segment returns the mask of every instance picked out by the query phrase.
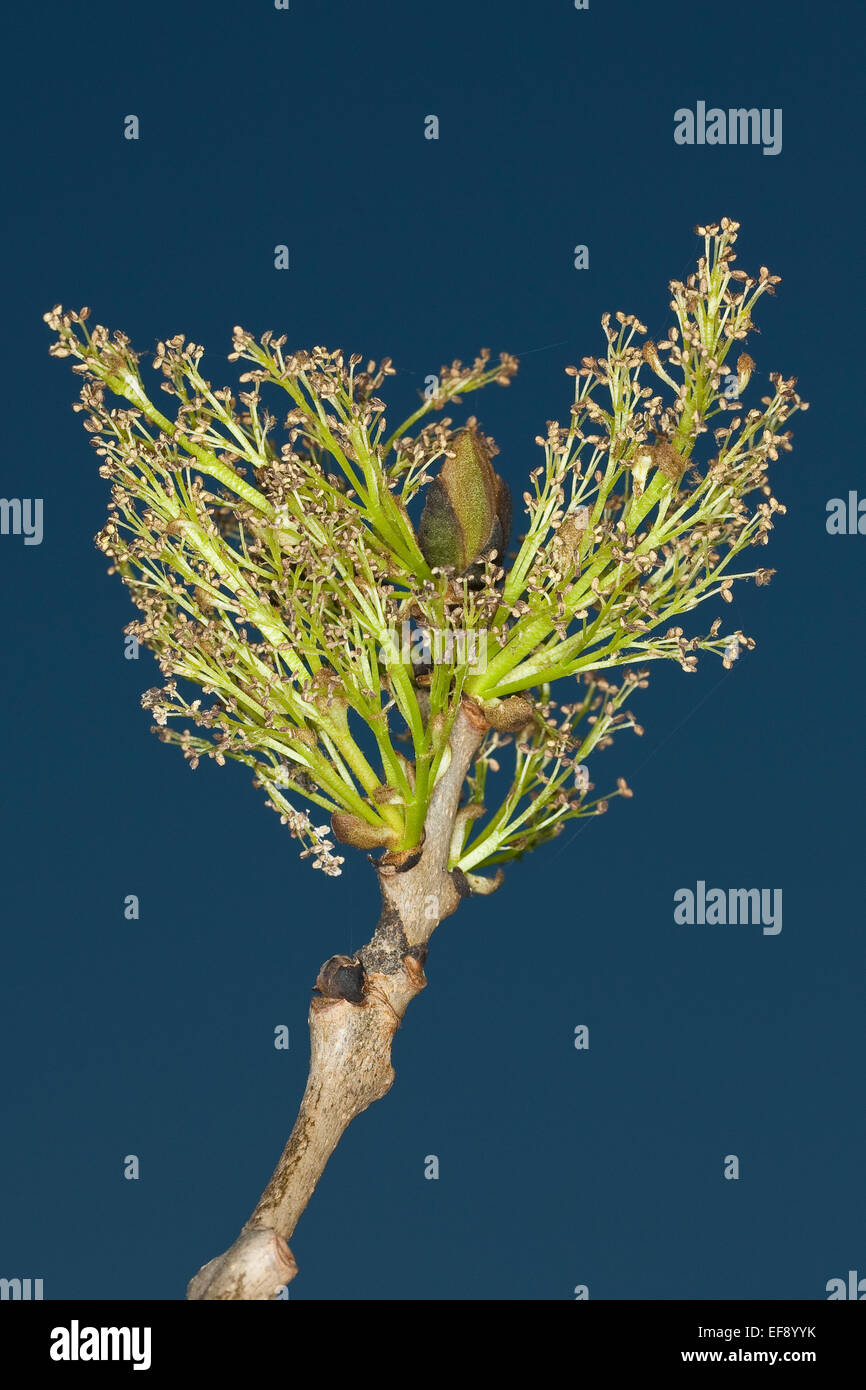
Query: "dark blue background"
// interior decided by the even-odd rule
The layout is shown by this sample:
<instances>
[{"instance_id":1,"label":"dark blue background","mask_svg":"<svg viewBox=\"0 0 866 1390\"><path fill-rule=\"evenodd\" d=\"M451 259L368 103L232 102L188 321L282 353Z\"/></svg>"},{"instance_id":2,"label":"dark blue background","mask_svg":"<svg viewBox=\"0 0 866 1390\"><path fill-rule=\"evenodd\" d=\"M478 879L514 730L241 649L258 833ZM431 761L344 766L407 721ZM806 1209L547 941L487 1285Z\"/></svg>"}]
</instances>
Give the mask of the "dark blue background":
<instances>
[{"instance_id":1,"label":"dark blue background","mask_svg":"<svg viewBox=\"0 0 866 1390\"><path fill-rule=\"evenodd\" d=\"M292 1122L307 1068L306 1007L320 961L367 940L377 911L374 877L360 854L337 882L314 875L240 768L188 770L179 753L153 739L138 696L157 679L150 657L125 661L121 632L133 609L91 542L105 515L106 487L71 403L78 389L66 363L52 362L41 314L58 299L128 333L140 349L177 330L208 346L210 375L225 382L232 324L395 360L393 423L411 410L426 374L485 345L522 356L515 383L471 399L514 485L539 461L533 437L571 403L564 366L602 348L602 311L636 311L658 337L670 324L668 280L686 273L699 248L692 226L727 215L741 220L740 263L783 275L778 298L760 303L757 385L771 369L795 375L812 411L795 419L796 450L776 466L776 491L790 509L755 560L779 570L770 588L743 587L725 616L759 640L730 673L706 656L696 677L659 664L638 708L647 736L625 736L593 765L599 785L626 774L637 794L513 869L498 897L468 904L435 935L425 991L396 1039L394 1091L350 1128L291 1244L301 1267L291 1299L568 1299L585 1282L592 1298L817 1298L851 1267L866 1275L864 1227L862 726L864 538L827 536L826 500L862 487L861 94L855 4L675 3L449 0L432 5L334 0L129 6L95 0L84 8L53 5L7 21L4 183L12 220L5 279L3 495L45 498L44 544L0 537L4 618L3 1034L5 1059L0 1276L43 1277L46 1298L179 1298L195 1269L230 1244L269 1175ZM783 152L674 145L673 111L697 102L784 109ZM784 931L675 926L673 892L702 879L713 885L783 888ZM273 269L275 244L290 245L291 271ZM122 1159L139 1154L141 1180L124 1181ZM740 1181L722 1179L727 1153L740 1155ZM277 1024L291 1027L291 1051L273 1050ZM123 920L127 893L140 895L140 921ZM573 269L575 244L590 246L590 270ZM440 1181L424 1181L425 1155L439 1155ZM578 1023L590 1025L590 1051L572 1047ZM138 143L122 138L128 113L142 122ZM438 143L422 138L428 113L442 122Z\"/></svg>"}]
</instances>

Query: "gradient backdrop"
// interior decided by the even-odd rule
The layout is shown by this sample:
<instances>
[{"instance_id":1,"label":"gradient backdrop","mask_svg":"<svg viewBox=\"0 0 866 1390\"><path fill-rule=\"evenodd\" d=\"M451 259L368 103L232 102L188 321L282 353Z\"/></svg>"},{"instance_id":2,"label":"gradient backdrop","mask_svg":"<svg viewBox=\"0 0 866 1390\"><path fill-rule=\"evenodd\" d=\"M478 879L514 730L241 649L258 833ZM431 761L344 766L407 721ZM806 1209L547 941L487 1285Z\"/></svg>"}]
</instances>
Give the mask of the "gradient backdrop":
<instances>
[{"instance_id":1,"label":"gradient backdrop","mask_svg":"<svg viewBox=\"0 0 866 1390\"><path fill-rule=\"evenodd\" d=\"M178 1299L198 1266L228 1246L267 1180L289 1130L307 1071L306 1010L319 963L369 937L377 909L373 872L358 854L339 881L314 875L240 767L188 769L178 751L156 741L138 697L157 678L152 659L124 660L121 630L134 611L92 543L108 498L78 416L69 363L50 360L42 313L58 300L128 333L141 349L178 330L207 345L211 376L228 381L231 325L395 360L393 422L410 412L428 373L485 345L521 356L516 382L471 399L519 496L547 418L566 418L572 391L564 366L603 349L602 311L632 310L660 337L670 323L668 280L687 273L699 247L693 225L728 215L741 221L740 264L783 275L749 345L761 373L795 374L812 411L793 420L797 448L776 467L776 492L790 509L755 560L779 570L770 588L743 587L724 617L759 640L729 674L706 655L696 677L660 664L636 706L646 737L624 736L592 766L599 786L625 774L636 794L511 870L499 896L467 905L435 934L424 992L395 1041L396 1087L349 1129L291 1243L301 1269L291 1299L570 1299L586 1283L592 1299L824 1298L827 1280L866 1268L863 1087L863 537L827 534L827 500L866 487L862 451L860 77L854 4L686 3L442 0L435 5L337 0L120 6L96 0L85 7L39 6L6 20L4 186L10 211L5 284L3 496L44 498L43 544L0 536L3 604L3 1113L0 1277L43 1277L45 1298ZM675 145L674 110L697 104L783 108L783 152ZM676 926L672 895L702 879L712 886L782 888L784 928ZM140 1156L140 1180L123 1180L124 1155ZM740 1180L723 1179L724 1155L740 1156ZM291 1028L290 1051L273 1049L276 1025ZM140 895L140 920L124 920L123 899ZM291 270L273 268L278 243L290 246ZM125 115L139 115L140 140L124 139ZM589 270L574 270L574 245L589 246ZM590 1050L574 1049L576 1025L590 1026ZM439 116L439 141L423 138L426 115ZM428 1154L440 1158L439 1181L423 1178Z\"/></svg>"}]
</instances>

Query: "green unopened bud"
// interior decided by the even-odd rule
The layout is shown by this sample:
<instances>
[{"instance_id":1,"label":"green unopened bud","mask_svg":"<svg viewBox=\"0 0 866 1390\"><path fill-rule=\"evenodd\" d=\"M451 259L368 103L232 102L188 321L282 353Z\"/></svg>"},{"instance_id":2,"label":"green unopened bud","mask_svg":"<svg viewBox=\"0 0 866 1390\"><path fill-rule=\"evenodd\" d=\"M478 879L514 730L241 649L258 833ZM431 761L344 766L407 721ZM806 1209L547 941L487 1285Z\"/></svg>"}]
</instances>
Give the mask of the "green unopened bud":
<instances>
[{"instance_id":1,"label":"green unopened bud","mask_svg":"<svg viewBox=\"0 0 866 1390\"><path fill-rule=\"evenodd\" d=\"M511 500L507 485L493 470L487 445L473 428L467 428L457 437L454 456L446 459L440 474L430 485L418 532L419 545L429 565L441 567L451 566L461 575L478 559L495 551L499 559L503 558L511 523Z\"/></svg>"}]
</instances>

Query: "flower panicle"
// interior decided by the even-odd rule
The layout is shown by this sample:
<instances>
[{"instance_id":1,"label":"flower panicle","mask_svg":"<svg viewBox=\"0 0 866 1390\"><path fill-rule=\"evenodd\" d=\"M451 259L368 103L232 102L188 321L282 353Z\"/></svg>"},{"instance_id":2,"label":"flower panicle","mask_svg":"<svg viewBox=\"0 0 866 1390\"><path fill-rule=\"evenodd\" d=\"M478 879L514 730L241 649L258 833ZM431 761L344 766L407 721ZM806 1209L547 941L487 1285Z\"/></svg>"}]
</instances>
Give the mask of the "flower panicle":
<instances>
[{"instance_id":1,"label":"flower panicle","mask_svg":"<svg viewBox=\"0 0 866 1390\"><path fill-rule=\"evenodd\" d=\"M339 873L332 839L404 853L418 845L435 782L447 763L449 731L460 703L468 700L490 727L469 785L470 800L452 848L453 864L482 884L477 872L552 839L567 819L603 812L610 798L588 798L584 760L634 723L621 702L645 681L644 663L666 659L693 673L701 651L719 657L727 669L755 643L740 631L722 634L720 618L702 636L689 627L691 611L707 601L730 605L739 580L768 584L773 570L739 559L767 542L783 507L770 482L771 467L792 449L788 420L807 407L792 377L763 372L747 348L759 302L780 283L765 265L753 276L736 266L737 222L725 218L695 229L704 244L693 274L669 284L674 325L655 342L635 314L603 315L604 352L567 369L574 392L565 420L550 419L535 439L543 457L514 496L525 520L513 524L511 493L495 442L473 416L460 426L447 411L487 384L509 385L518 361L483 350L470 365L455 360L427 379L419 407L389 433L384 399L394 364L320 346L289 352L286 337L234 328L229 362L242 368L237 386L215 385L204 373L204 348L179 333L159 341L151 362L160 392L150 390L129 339L57 304L43 317L56 336L50 353L70 359L83 382L76 405L112 492L97 546L127 586L139 615L126 631L154 654L165 684L144 696L161 738L178 744L193 767L202 756L244 762L318 868ZM510 787L489 822L481 809L487 780L508 744L516 757ZM549 689L576 679L582 698L556 715ZM328 816L332 841L320 835L288 793ZM607 684L616 666L627 672L620 686ZM178 718L202 731L177 733ZM631 795L623 779L611 795Z\"/></svg>"}]
</instances>

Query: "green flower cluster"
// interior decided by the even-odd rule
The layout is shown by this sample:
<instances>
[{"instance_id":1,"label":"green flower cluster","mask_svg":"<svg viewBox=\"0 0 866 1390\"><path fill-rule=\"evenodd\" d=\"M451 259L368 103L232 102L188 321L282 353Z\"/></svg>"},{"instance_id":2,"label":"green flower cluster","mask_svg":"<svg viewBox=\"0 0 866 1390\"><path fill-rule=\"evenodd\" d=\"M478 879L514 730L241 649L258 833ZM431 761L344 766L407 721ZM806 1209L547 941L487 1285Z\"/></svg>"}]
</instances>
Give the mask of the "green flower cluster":
<instances>
[{"instance_id":1,"label":"green flower cluster","mask_svg":"<svg viewBox=\"0 0 866 1390\"><path fill-rule=\"evenodd\" d=\"M647 330L631 315L604 316L607 354L568 369L576 386L567 424L550 422L523 498L526 522L510 559L511 497L492 464L497 448L472 419L457 427L441 412L490 382L509 383L518 365L508 354L441 369L436 391L389 436L379 392L394 368L322 349L287 354L284 339L235 329L231 360L245 364L239 388L215 387L200 372L203 349L179 335L159 345L153 364L174 407L170 418L156 407L129 339L56 306L45 318L58 337L51 350L84 377L79 405L112 488L109 518L97 542L128 586L141 616L127 629L156 655L166 684L143 697L164 739L179 744L193 765L203 756L244 761L315 865L332 874L341 870L333 839L402 859L420 843L433 788L449 763L449 734L460 703L470 701L488 725L455 827L450 860L479 892L496 885L478 872L543 843L569 818L603 811L606 801L592 799L583 761L622 728L636 728L623 703L646 673L630 670L617 688L604 675L608 668L664 658L692 671L701 649L731 659L752 642L741 633L687 635L678 620L709 598L729 600L735 579L769 580L771 570L738 571L733 562L749 545L765 543L779 505L767 484L767 465L792 446L780 427L802 403L791 382L772 374L772 392L748 410L740 402L755 367L741 346L751 329L754 306L778 281L764 267L755 279L734 268L736 222L697 229L706 242L694 276L671 286L676 323L663 343L640 342ZM408 623L414 632L482 636L488 660L477 663L477 643L437 641L435 661L418 663L390 638ZM504 747L513 752L514 774L499 807L487 814L483 800ZM550 686L578 677L578 699L558 707ZM416 528L408 508L422 488L427 499ZM330 821L317 827L298 801L325 812Z\"/></svg>"}]
</instances>

